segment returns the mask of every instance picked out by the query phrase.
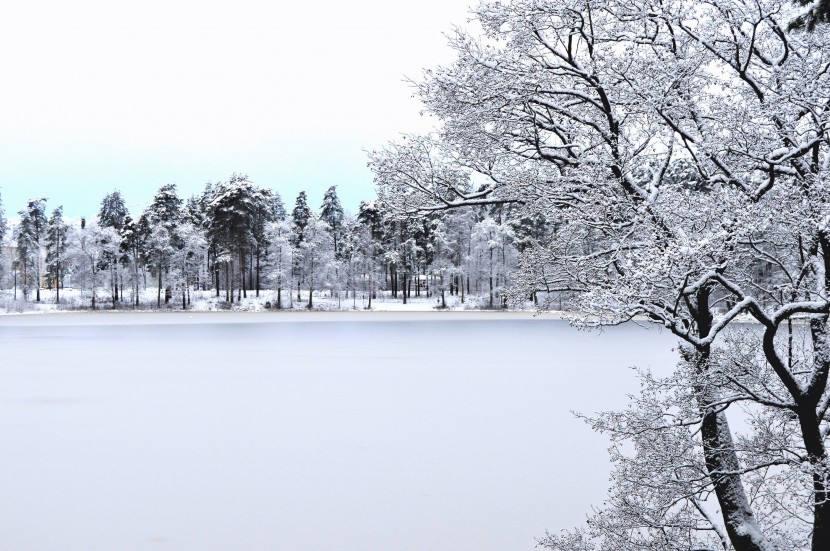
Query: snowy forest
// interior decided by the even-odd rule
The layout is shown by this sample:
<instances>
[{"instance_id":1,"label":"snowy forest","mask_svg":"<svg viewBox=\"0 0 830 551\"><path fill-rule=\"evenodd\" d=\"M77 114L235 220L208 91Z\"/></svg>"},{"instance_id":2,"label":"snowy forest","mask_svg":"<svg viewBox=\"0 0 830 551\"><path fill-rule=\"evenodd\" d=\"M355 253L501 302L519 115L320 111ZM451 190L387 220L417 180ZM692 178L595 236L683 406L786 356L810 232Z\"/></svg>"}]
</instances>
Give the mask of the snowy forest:
<instances>
[{"instance_id":1,"label":"snowy forest","mask_svg":"<svg viewBox=\"0 0 830 551\"><path fill-rule=\"evenodd\" d=\"M59 205L49 212L46 198L32 199L18 214L18 221L9 228L0 203L0 238L6 237L1 275L7 303L46 302L78 308L190 308L195 297L214 296L222 308L230 308L251 296L268 298L262 303L274 308L314 308L314 297L325 297L327 307L358 307L371 309L379 294L391 301L431 300L436 307L446 307L448 296L469 307L498 308L507 307L507 288L519 254L532 240L543 239L550 227L542 216L524 218L511 205L479 206L412 217L395 215L378 201L363 201L354 217L343 210L334 185L325 193L318 210L311 206L305 192L299 194L292 209L287 211L279 192L257 186L245 176L235 174L225 181L207 185L202 194L185 199L178 197L175 185L163 185L145 211L131 215L119 190L103 197L96 219L67 222ZM73 291L68 302L67 289Z\"/></svg>"}]
</instances>

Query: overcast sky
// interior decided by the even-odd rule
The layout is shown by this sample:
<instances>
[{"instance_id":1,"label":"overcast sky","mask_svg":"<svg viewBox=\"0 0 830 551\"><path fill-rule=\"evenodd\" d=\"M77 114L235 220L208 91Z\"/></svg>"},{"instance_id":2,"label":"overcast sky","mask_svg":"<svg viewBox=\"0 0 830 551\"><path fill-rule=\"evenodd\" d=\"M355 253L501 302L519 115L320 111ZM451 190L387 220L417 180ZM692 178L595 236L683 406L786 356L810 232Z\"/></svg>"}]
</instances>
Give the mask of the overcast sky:
<instances>
[{"instance_id":1,"label":"overcast sky","mask_svg":"<svg viewBox=\"0 0 830 551\"><path fill-rule=\"evenodd\" d=\"M401 132L423 131L429 127L404 77L418 77L423 69L452 60L444 35L455 24L465 24L472 0L382 0L281 2L248 0L202 0L80 1L28 0L7 5L0 21L0 195L7 214L18 212L30 197L49 196L49 209L63 203L67 216L95 215L103 195L119 188L133 212L142 210L162 184L177 183L182 197L201 191L206 181L224 180L234 172L247 173L256 184L277 189L290 209L299 190L305 189L316 208L327 186L336 185L345 207L353 212L361 199L375 197L364 150L378 147Z\"/></svg>"}]
</instances>

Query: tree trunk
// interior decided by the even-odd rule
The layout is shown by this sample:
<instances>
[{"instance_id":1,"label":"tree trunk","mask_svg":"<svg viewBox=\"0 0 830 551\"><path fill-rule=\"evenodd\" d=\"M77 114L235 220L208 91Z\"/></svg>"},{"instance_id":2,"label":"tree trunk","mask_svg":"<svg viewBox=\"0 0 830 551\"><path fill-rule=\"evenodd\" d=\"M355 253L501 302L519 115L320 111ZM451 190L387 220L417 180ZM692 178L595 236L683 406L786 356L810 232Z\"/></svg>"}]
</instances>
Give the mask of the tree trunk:
<instances>
[{"instance_id":1,"label":"tree trunk","mask_svg":"<svg viewBox=\"0 0 830 551\"><path fill-rule=\"evenodd\" d=\"M701 438L707 473L714 487L727 533L735 551L773 551L773 547L763 534L755 517L740 475L741 464L737 456L729 424L724 412L712 405L718 403L720 397L717 387L704 383L693 388L702 418ZM708 288L704 287L697 292L697 312L696 319L699 337L704 338L710 333L712 325ZM692 365L697 373L704 375L710 371L711 365L710 346L702 346L697 348L681 347L681 356Z\"/></svg>"},{"instance_id":2,"label":"tree trunk","mask_svg":"<svg viewBox=\"0 0 830 551\"><path fill-rule=\"evenodd\" d=\"M260 297L260 272L261 268L260 259L260 249L259 244L257 244L256 263L256 283L255 281L256 289L256 297Z\"/></svg>"},{"instance_id":3,"label":"tree trunk","mask_svg":"<svg viewBox=\"0 0 830 551\"><path fill-rule=\"evenodd\" d=\"M225 262L226 287L226 302L233 303L233 294L231 276L231 269L230 262Z\"/></svg>"},{"instance_id":4,"label":"tree trunk","mask_svg":"<svg viewBox=\"0 0 830 551\"><path fill-rule=\"evenodd\" d=\"M240 268L240 277L241 279L240 284L240 288L238 296L238 301L241 301L241 297L247 298L247 288L245 276L246 275L244 257L242 252L240 249L240 256L239 260Z\"/></svg>"},{"instance_id":5,"label":"tree trunk","mask_svg":"<svg viewBox=\"0 0 830 551\"><path fill-rule=\"evenodd\" d=\"M819 402L826 389L828 372L830 372L830 342L828 342L828 315L823 315L810 321L810 328L813 345L813 370L816 375L811 380L811 385L806 394L798 398L799 407L797 413L805 446L813 472L814 504L813 536L812 551L826 550L830 545L830 468L828 464L828 456L821 430L820 421L816 413Z\"/></svg>"},{"instance_id":6,"label":"tree trunk","mask_svg":"<svg viewBox=\"0 0 830 551\"><path fill-rule=\"evenodd\" d=\"M95 270L93 264L92 275L92 283L91 288L92 292L91 301L91 306L94 311L96 308L96 279Z\"/></svg>"},{"instance_id":7,"label":"tree trunk","mask_svg":"<svg viewBox=\"0 0 830 551\"><path fill-rule=\"evenodd\" d=\"M214 264L215 287L216 285L216 298L220 298L220 270L218 266Z\"/></svg>"}]
</instances>

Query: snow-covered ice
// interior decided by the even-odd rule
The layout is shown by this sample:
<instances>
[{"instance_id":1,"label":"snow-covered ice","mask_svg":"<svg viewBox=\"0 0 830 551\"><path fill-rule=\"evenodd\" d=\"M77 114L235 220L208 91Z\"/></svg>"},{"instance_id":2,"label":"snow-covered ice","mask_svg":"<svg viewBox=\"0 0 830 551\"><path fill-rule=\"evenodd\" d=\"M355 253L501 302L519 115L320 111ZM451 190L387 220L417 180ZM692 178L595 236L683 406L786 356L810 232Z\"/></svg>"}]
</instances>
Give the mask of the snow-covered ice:
<instances>
[{"instance_id":1,"label":"snow-covered ice","mask_svg":"<svg viewBox=\"0 0 830 551\"><path fill-rule=\"evenodd\" d=\"M628 366L666 367L676 362L669 334L628 325L597 333L579 332L556 320L533 318L527 313L430 313L315 313L75 314L0 317L0 489L0 548L20 550L159 549L195 550L266 549L299 551L430 550L532 550L543 532L581 523L591 504L601 503L608 485L607 441L572 416L570 410L589 412L622 406L638 385Z\"/></svg>"}]
</instances>

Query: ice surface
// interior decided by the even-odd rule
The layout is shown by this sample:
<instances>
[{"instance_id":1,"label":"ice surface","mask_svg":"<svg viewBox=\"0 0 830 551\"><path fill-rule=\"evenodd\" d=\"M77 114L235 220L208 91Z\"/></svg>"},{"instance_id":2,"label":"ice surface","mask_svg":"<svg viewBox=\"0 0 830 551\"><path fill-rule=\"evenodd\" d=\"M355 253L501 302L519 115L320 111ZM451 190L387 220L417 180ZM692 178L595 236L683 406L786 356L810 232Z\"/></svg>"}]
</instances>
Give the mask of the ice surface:
<instances>
[{"instance_id":1,"label":"ice surface","mask_svg":"<svg viewBox=\"0 0 830 551\"><path fill-rule=\"evenodd\" d=\"M675 362L670 335L629 325L596 333L577 332L561 321L453 313L449 315L236 314L4 316L0 322L0 489L0 548L20 550L159 549L196 550L263 549L300 551L431 550L533 550L536 536L581 522L590 505L600 503L608 486L607 442L569 414L573 408L588 412L622 406L637 384L628 365L667 367Z\"/></svg>"}]
</instances>

